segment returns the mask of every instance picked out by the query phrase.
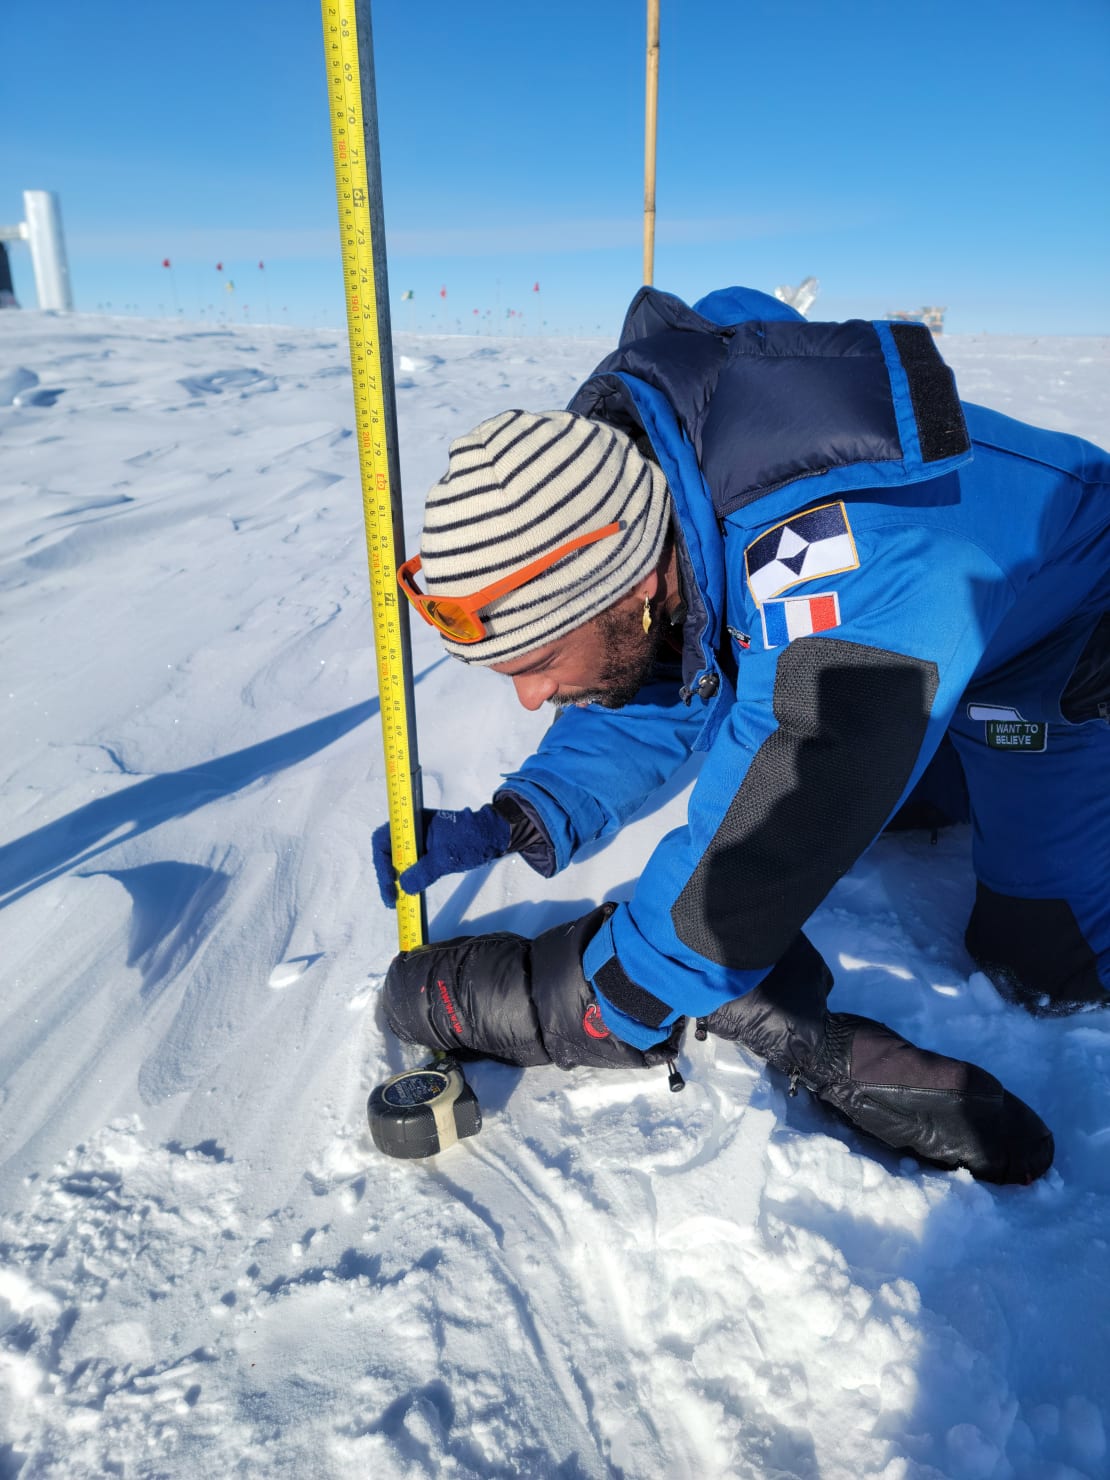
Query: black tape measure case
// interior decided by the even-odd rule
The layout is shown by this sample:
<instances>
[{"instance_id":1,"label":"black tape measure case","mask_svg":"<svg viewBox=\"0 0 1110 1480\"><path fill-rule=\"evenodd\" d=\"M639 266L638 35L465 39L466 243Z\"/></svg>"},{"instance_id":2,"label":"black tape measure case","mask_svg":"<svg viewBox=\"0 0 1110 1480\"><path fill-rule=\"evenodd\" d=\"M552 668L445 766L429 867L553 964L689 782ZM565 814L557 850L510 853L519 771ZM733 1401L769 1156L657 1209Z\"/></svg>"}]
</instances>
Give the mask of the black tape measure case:
<instances>
[{"instance_id":1,"label":"black tape measure case","mask_svg":"<svg viewBox=\"0 0 1110 1480\"><path fill-rule=\"evenodd\" d=\"M368 1100L367 1111L372 1137L379 1151L396 1158L414 1159L438 1154L457 1141L476 1134L481 1128L482 1120L479 1102L457 1066L447 1060L400 1073L374 1089Z\"/></svg>"}]
</instances>

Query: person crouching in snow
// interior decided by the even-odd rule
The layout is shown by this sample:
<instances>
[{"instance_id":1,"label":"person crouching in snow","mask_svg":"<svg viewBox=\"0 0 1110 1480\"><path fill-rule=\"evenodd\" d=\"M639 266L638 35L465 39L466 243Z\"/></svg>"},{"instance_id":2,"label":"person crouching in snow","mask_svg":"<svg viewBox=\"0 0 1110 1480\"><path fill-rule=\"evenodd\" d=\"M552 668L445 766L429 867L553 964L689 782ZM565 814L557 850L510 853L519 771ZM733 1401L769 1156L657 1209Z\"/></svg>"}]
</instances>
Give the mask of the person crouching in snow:
<instances>
[{"instance_id":1,"label":"person crouching in snow","mask_svg":"<svg viewBox=\"0 0 1110 1480\"><path fill-rule=\"evenodd\" d=\"M891 822L931 807L941 766L955 774L972 819L976 893L965 938L971 956L1006 998L1036 1013L1064 1013L1110 1001L1110 458L1091 444L963 403L926 327L892 322L808 323L783 303L750 289L722 289L693 306L647 287L632 302L619 343L561 412L503 411L451 445L447 472L428 497L419 555L400 568L400 586L454 657L506 675L526 709L555 704L558 715L539 747L481 808L425 813L425 854L399 878L407 893L514 851L549 878L583 846L615 832L694 751L706 753L683 825L658 843L628 903L606 904L531 941L503 933L438 943L396 957L384 986L387 1023L403 1041L527 1064L655 1065L673 1059L687 1025L740 1043L885 1145L996 1183L1031 1182L1052 1164L1053 1138L1041 1119L984 1069L916 1047L884 1024L826 1007L833 977L802 928L832 887ZM387 827L375 833L375 863L385 903L397 896Z\"/></svg>"}]
</instances>

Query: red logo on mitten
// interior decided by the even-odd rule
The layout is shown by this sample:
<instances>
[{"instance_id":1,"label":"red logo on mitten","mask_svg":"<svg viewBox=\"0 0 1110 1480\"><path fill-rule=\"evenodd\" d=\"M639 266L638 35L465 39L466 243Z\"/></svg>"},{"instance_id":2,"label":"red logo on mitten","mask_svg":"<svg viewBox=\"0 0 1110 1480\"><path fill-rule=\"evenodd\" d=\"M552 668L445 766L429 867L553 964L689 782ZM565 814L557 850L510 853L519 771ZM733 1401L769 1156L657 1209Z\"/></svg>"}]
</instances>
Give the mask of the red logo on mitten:
<instances>
[{"instance_id":1,"label":"red logo on mitten","mask_svg":"<svg viewBox=\"0 0 1110 1480\"><path fill-rule=\"evenodd\" d=\"M583 1019L583 1029L590 1036L596 1039L607 1039L610 1035L610 1031L605 1024L601 1015L600 1009L596 1003L592 1003L586 1010Z\"/></svg>"},{"instance_id":2,"label":"red logo on mitten","mask_svg":"<svg viewBox=\"0 0 1110 1480\"><path fill-rule=\"evenodd\" d=\"M445 1008L452 1028L457 1036L462 1036L462 1029L456 1008L445 983L442 979L438 979L437 984L440 996Z\"/></svg>"}]
</instances>

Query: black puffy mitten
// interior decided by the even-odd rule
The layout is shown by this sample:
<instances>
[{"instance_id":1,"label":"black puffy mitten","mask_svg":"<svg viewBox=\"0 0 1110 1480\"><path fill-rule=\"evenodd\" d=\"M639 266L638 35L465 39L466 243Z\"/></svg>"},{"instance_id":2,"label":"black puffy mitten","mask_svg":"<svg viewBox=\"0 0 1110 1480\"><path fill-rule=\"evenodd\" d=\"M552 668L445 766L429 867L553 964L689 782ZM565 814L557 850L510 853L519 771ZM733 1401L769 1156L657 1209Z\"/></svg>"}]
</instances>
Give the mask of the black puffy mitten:
<instances>
[{"instance_id":1,"label":"black puffy mitten","mask_svg":"<svg viewBox=\"0 0 1110 1480\"><path fill-rule=\"evenodd\" d=\"M848 1123L888 1145L945 1168L967 1167L978 1179L1001 1184L1032 1182L1050 1168L1054 1153L1053 1135L1037 1114L980 1067L918 1048L881 1023L852 1014L829 1013L825 1005L832 979L824 960L801 934L756 990L723 1006L705 1021L709 1032L740 1042L796 1083L801 1082Z\"/></svg>"},{"instance_id":2,"label":"black puffy mitten","mask_svg":"<svg viewBox=\"0 0 1110 1480\"><path fill-rule=\"evenodd\" d=\"M464 1057L488 1056L519 1066L534 1066L552 1062L564 1069L585 1065L604 1067L652 1067L675 1056L683 1027L678 1025L665 1042L644 1052L617 1039L604 1023L581 964L583 950L613 906L605 904L577 921L553 928L533 940L511 933L487 934L434 943L398 955L391 964L382 990L388 1026L400 1039Z\"/></svg>"}]
</instances>

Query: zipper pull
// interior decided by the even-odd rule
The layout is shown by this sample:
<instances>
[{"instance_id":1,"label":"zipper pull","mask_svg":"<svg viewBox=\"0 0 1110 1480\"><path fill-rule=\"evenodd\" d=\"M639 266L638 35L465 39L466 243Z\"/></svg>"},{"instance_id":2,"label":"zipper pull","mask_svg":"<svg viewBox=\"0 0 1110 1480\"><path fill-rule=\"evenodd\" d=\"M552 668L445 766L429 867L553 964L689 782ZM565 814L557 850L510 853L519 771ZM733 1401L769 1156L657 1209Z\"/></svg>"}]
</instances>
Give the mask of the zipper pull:
<instances>
[{"instance_id":1,"label":"zipper pull","mask_svg":"<svg viewBox=\"0 0 1110 1480\"><path fill-rule=\"evenodd\" d=\"M685 1081L678 1069L674 1060L672 1059L667 1061L668 1069L668 1079L671 1092L681 1092L685 1087Z\"/></svg>"},{"instance_id":2,"label":"zipper pull","mask_svg":"<svg viewBox=\"0 0 1110 1480\"><path fill-rule=\"evenodd\" d=\"M707 1018L703 1016L696 1019L695 1033L694 1036L697 1041L705 1041L707 1037Z\"/></svg>"}]
</instances>

